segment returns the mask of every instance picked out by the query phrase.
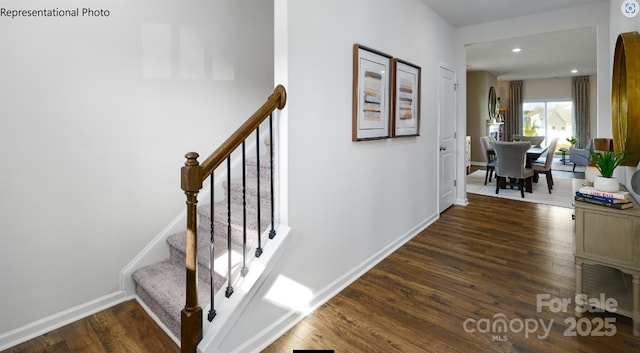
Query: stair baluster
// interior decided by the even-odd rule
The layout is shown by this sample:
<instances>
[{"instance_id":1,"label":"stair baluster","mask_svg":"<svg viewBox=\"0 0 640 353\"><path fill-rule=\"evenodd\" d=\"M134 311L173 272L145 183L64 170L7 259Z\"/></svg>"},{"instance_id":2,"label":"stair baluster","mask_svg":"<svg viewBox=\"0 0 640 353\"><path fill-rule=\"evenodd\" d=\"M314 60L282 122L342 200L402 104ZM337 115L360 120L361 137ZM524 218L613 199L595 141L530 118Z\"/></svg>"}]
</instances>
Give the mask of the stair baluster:
<instances>
[{"instance_id":1,"label":"stair baluster","mask_svg":"<svg viewBox=\"0 0 640 353\"><path fill-rule=\"evenodd\" d=\"M231 214L231 174L231 155L227 159L227 183L228 187L227 204L227 219L228 229L227 238L228 250L227 254L228 260L228 270L227 277L228 285L225 292L225 296L228 298L233 294L234 290L232 286L232 258L231 260L232 252L232 243L231 235L232 231Z\"/></svg>"},{"instance_id":2,"label":"stair baluster","mask_svg":"<svg viewBox=\"0 0 640 353\"><path fill-rule=\"evenodd\" d=\"M246 154L245 143L243 140L242 145L242 190L243 198L242 202L243 208L243 248L242 259L243 263L241 271L241 275L242 277L246 276L248 272L248 268L246 265L247 231L247 225L246 204L247 206L246 198Z\"/></svg>"},{"instance_id":3,"label":"stair baluster","mask_svg":"<svg viewBox=\"0 0 640 353\"><path fill-rule=\"evenodd\" d=\"M256 158L257 162L256 166L257 184L257 193L258 197L257 208L257 226L258 232L257 237L258 243L255 254L255 257L260 257L263 252L261 241L261 218L260 195L261 195L260 190L260 147L259 149L260 143L260 130L259 125L256 129Z\"/></svg>"},{"instance_id":4,"label":"stair baluster","mask_svg":"<svg viewBox=\"0 0 640 353\"><path fill-rule=\"evenodd\" d=\"M216 314L214 303L215 292L214 283L214 202L215 198L214 197L215 182L214 173L210 177L210 218L210 284L210 309L207 317L209 322L210 322L215 318Z\"/></svg>"},{"instance_id":5,"label":"stair baluster","mask_svg":"<svg viewBox=\"0 0 640 353\"><path fill-rule=\"evenodd\" d=\"M273 239L276 235L275 226L275 219L274 215L275 211L274 198L274 191L273 168L274 159L273 150L273 112L269 116L269 125L270 147L270 186L271 208L271 229L269 235L269 239Z\"/></svg>"}]
</instances>

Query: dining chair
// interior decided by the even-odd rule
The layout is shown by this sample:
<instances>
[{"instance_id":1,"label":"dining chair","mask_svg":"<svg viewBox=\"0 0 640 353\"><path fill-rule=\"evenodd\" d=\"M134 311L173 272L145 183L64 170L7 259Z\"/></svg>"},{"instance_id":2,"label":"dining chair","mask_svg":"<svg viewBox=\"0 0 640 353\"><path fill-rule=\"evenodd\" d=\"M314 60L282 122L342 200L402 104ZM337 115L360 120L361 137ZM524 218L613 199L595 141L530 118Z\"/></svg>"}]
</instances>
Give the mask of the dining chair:
<instances>
[{"instance_id":1,"label":"dining chair","mask_svg":"<svg viewBox=\"0 0 640 353\"><path fill-rule=\"evenodd\" d=\"M515 133L512 137L514 141L529 141L533 147L541 147L544 140L545 140L545 136L528 136L516 134Z\"/></svg>"},{"instance_id":2,"label":"dining chair","mask_svg":"<svg viewBox=\"0 0 640 353\"><path fill-rule=\"evenodd\" d=\"M495 164L496 162L495 153L490 152L492 151L490 138L487 136L480 136L480 140L483 151L483 155L485 160L485 167L486 169L484 185L487 185L487 179L490 183L495 170Z\"/></svg>"},{"instance_id":3,"label":"dining chair","mask_svg":"<svg viewBox=\"0 0 640 353\"><path fill-rule=\"evenodd\" d=\"M558 138L553 138L548 146L546 158L544 163L538 162L532 162L531 166L534 172L534 180L537 180L537 174L545 174L549 193L553 192L551 191L554 185L553 180L551 168L555 152L557 146Z\"/></svg>"},{"instance_id":4,"label":"dining chair","mask_svg":"<svg viewBox=\"0 0 640 353\"><path fill-rule=\"evenodd\" d=\"M493 146L496 156L496 164L495 168L496 182L496 193L498 195L501 185L512 186L517 185L521 193L522 198L524 198L525 182L532 183L533 169L526 167L526 162L527 150L531 147L531 143L527 141L521 142L511 142L495 141Z\"/></svg>"}]
</instances>

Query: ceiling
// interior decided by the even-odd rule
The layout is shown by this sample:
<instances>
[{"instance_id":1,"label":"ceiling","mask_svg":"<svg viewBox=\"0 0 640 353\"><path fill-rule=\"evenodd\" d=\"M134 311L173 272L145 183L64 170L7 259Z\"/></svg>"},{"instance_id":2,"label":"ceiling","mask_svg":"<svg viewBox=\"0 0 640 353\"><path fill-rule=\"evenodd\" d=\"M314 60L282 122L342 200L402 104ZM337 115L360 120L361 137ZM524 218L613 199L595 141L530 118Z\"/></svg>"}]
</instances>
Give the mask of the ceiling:
<instances>
[{"instance_id":1,"label":"ceiling","mask_svg":"<svg viewBox=\"0 0 640 353\"><path fill-rule=\"evenodd\" d=\"M421 0L437 13L448 21L457 28L462 27L501 20L508 18L524 16L538 13L563 9L586 4L605 2L609 3L609 0Z\"/></svg>"},{"instance_id":2,"label":"ceiling","mask_svg":"<svg viewBox=\"0 0 640 353\"><path fill-rule=\"evenodd\" d=\"M561 77L576 75L589 75L597 73L597 40L595 27L588 27L576 29L508 39L467 45L467 71L489 71L495 75L501 80L509 81L513 80ZM518 53L513 53L512 49L517 47L523 50ZM573 69L579 70L575 73L571 73Z\"/></svg>"},{"instance_id":3,"label":"ceiling","mask_svg":"<svg viewBox=\"0 0 640 353\"><path fill-rule=\"evenodd\" d=\"M501 80L511 80L545 78L595 74L597 57L596 28L590 27L489 42L475 43L467 46L467 71L488 71L496 75ZM457 28L561 9L598 2L609 2L607 0L439 0L420 0ZM517 46L523 50L515 55L511 50ZM578 73L571 73L571 69L577 69Z\"/></svg>"}]
</instances>

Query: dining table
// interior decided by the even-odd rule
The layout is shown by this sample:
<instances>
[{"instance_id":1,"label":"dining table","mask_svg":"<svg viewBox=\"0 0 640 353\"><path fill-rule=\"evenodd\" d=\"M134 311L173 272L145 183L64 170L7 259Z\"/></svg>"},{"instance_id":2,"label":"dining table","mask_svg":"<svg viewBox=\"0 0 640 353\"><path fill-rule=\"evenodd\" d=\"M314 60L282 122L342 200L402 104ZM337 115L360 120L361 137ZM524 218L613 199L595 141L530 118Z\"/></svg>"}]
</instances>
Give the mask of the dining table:
<instances>
[{"instance_id":1,"label":"dining table","mask_svg":"<svg viewBox=\"0 0 640 353\"><path fill-rule=\"evenodd\" d=\"M531 163L536 160L545 152L546 152L548 147L532 147L527 150L527 158L526 162L525 167L531 167Z\"/></svg>"}]
</instances>

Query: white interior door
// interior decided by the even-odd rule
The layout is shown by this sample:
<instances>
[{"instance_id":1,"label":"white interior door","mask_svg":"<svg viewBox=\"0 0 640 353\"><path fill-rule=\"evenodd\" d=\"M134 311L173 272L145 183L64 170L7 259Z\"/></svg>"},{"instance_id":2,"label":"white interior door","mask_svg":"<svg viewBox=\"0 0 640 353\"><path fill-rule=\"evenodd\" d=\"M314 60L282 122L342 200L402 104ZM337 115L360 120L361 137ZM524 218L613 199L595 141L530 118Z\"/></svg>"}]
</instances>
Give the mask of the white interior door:
<instances>
[{"instance_id":1,"label":"white interior door","mask_svg":"<svg viewBox=\"0 0 640 353\"><path fill-rule=\"evenodd\" d=\"M456 116L455 112L456 100L455 72L445 67L440 66L439 71L438 102L439 136L439 189L440 193L439 202L439 211L442 212L454 204L456 189L455 183L456 169Z\"/></svg>"}]
</instances>

